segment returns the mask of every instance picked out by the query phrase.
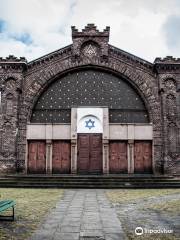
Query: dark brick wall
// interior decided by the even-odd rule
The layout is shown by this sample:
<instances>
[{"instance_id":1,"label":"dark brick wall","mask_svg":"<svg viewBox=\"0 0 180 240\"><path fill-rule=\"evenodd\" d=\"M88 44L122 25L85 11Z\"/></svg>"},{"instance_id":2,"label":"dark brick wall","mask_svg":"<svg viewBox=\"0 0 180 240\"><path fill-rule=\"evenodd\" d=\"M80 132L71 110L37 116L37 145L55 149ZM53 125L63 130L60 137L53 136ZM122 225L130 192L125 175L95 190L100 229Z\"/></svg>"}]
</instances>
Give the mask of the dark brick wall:
<instances>
[{"instance_id":1,"label":"dark brick wall","mask_svg":"<svg viewBox=\"0 0 180 240\"><path fill-rule=\"evenodd\" d=\"M1 171L13 169L20 171L24 171L25 167L26 145L26 126L29 121L35 103L40 95L47 86L58 77L65 73L88 67L102 69L106 69L107 71L116 73L129 81L137 90L143 99L149 112L150 119L153 125L153 145L154 157L153 162L155 173L163 173L174 174L180 172L180 168L179 164L180 160L180 138L180 128L179 124L180 120L180 64L177 60L171 59L167 60L156 59L154 65L148 62L112 46L108 45L109 35L109 28L106 28L103 32L99 32L94 25L88 25L81 33L73 27L72 32L73 44L27 64L24 59L0 59L0 83L2 94L2 103L0 117L0 167Z\"/></svg>"},{"instance_id":2,"label":"dark brick wall","mask_svg":"<svg viewBox=\"0 0 180 240\"><path fill-rule=\"evenodd\" d=\"M17 151L18 137L19 113L21 98L21 91L23 79L23 72L25 65L26 67L26 62L24 58L18 59L12 56L7 57L9 58L4 59L0 59L0 86L1 96L0 119L0 172L12 172L16 171L17 165Z\"/></svg>"},{"instance_id":3,"label":"dark brick wall","mask_svg":"<svg viewBox=\"0 0 180 240\"><path fill-rule=\"evenodd\" d=\"M163 146L163 154L164 172L168 174L180 174L180 60L172 57L167 57L164 59L159 59L159 58L155 60L155 64L158 75L159 81L159 90L161 98L162 112L162 124Z\"/></svg>"}]
</instances>

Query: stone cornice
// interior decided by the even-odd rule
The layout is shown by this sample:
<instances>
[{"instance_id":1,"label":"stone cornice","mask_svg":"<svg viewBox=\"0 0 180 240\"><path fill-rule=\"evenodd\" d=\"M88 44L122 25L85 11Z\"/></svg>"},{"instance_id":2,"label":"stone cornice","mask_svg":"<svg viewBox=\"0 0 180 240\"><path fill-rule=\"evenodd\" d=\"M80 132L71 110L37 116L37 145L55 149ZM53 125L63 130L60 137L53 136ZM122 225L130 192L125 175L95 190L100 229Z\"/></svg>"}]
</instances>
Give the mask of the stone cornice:
<instances>
[{"instance_id":1,"label":"stone cornice","mask_svg":"<svg viewBox=\"0 0 180 240\"><path fill-rule=\"evenodd\" d=\"M161 58L157 57L154 62L155 64L157 63L161 63L170 64L168 63L175 64L180 64L180 58L175 58L172 56L166 56L165 58Z\"/></svg>"},{"instance_id":2,"label":"stone cornice","mask_svg":"<svg viewBox=\"0 0 180 240\"><path fill-rule=\"evenodd\" d=\"M35 67L33 66L40 65L45 63L49 63L48 62L57 58L62 57L66 55L68 55L69 51L70 53L71 51L72 44L70 45L69 45L63 48L57 50L41 57L32 61L27 64L27 67L30 68Z\"/></svg>"},{"instance_id":3,"label":"stone cornice","mask_svg":"<svg viewBox=\"0 0 180 240\"><path fill-rule=\"evenodd\" d=\"M156 58L154 62L155 69L158 71L164 71L179 70L180 68L180 58L175 58L171 56L167 56L164 58Z\"/></svg>"},{"instance_id":4,"label":"stone cornice","mask_svg":"<svg viewBox=\"0 0 180 240\"><path fill-rule=\"evenodd\" d=\"M3 58L1 56L0 61L0 68L5 69L13 69L11 70L23 69L21 70L25 69L27 64L27 60L23 57L18 58L12 55L7 56L9 57Z\"/></svg>"},{"instance_id":5,"label":"stone cornice","mask_svg":"<svg viewBox=\"0 0 180 240\"><path fill-rule=\"evenodd\" d=\"M153 63L151 63L145 60L134 55L123 50L118 48L111 45L109 45L109 49L110 53L111 53L117 56L117 58L122 59L122 58L129 61L133 63L135 63L141 66L143 66L149 69L153 69Z\"/></svg>"}]
</instances>

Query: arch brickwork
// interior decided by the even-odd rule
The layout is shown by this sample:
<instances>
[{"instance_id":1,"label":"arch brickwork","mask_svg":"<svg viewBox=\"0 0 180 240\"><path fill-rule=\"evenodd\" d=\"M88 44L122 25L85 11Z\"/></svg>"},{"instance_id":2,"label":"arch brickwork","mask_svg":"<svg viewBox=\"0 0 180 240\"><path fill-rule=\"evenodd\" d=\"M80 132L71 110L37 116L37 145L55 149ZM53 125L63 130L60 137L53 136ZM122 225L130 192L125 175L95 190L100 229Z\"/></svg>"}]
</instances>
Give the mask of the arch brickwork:
<instances>
[{"instance_id":1,"label":"arch brickwork","mask_svg":"<svg viewBox=\"0 0 180 240\"><path fill-rule=\"evenodd\" d=\"M154 167L158 173L160 172L162 167L161 158L162 154L161 121L161 109L160 100L158 94L158 84L156 79L153 75L149 70L145 71L139 68L121 61L121 59L116 59L113 55L109 57L108 61L101 61L97 58L89 59L85 58L80 61L73 61L72 57L69 57L67 53L67 57L64 56L64 59L59 59L59 61L54 64L53 62L48 65L43 63L38 69L31 73L31 77L29 75L27 79L32 78L31 83L25 90L24 88L23 98L24 100L21 115L24 123L22 127L23 129L20 136L21 139L25 138L26 128L26 123L30 121L30 117L32 113L33 108L37 100L43 91L58 77L72 71L83 69L90 66L93 70L93 67L111 72L114 72L117 76L121 76L132 84L136 89L143 99L145 103L149 113L150 120L153 126L153 132L154 138L153 142L154 150ZM22 153L22 159L24 159L25 149Z\"/></svg>"},{"instance_id":2,"label":"arch brickwork","mask_svg":"<svg viewBox=\"0 0 180 240\"><path fill-rule=\"evenodd\" d=\"M146 61L109 44L109 34L110 28L108 27L102 32L98 31L93 24L89 24L80 32L74 27L72 27L72 44L29 63L23 58L18 59L13 56L0 60L1 71L0 72L0 91L2 91L2 99L3 107L6 103L6 94L5 85L6 79L11 77L15 79L14 92L15 100L13 104L13 110L15 114L7 122L7 118L4 107L0 115L0 128L1 136L4 136L3 127L9 122L13 122L13 128L12 132L15 145L15 150L8 152L12 152L12 156L7 160L7 152L0 151L0 168L6 161L20 171L25 171L26 145L26 135L27 125L30 121L33 109L38 99L42 93L51 83L71 72L74 72L86 69L95 69L99 71L104 71L108 73L112 73L130 83L137 91L143 100L149 113L149 117L153 130L153 167L155 173L174 172L175 167L177 172L180 170L178 163L180 149L177 147L176 153L168 154L172 151L167 148L168 141L167 140L168 136L173 131L168 132L167 128L168 124L177 127L177 137L176 145L179 146L180 138L179 140L180 130L179 122L180 116L178 115L180 111L179 101L180 97L180 61L171 57L163 59L157 58L153 64ZM167 100L169 104L174 104L175 113L176 117L173 123L169 122L167 115L172 112L165 107ZM3 149L2 140L0 149ZM171 78L171 82L166 81ZM173 146L173 152L175 147Z\"/></svg>"}]
</instances>

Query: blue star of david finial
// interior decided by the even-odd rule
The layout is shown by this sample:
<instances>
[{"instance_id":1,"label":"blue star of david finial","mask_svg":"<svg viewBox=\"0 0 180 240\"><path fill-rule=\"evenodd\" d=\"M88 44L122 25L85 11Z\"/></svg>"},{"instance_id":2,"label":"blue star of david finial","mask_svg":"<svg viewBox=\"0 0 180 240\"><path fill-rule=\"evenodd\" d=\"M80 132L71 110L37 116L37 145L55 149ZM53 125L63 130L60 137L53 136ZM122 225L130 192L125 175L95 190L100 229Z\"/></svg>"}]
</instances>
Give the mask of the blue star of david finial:
<instances>
[{"instance_id":1,"label":"blue star of david finial","mask_svg":"<svg viewBox=\"0 0 180 240\"><path fill-rule=\"evenodd\" d=\"M95 127L94 123L96 122L94 120L93 122L90 118L89 120L84 122L86 123L85 127L89 128L90 131L91 129L91 128Z\"/></svg>"}]
</instances>

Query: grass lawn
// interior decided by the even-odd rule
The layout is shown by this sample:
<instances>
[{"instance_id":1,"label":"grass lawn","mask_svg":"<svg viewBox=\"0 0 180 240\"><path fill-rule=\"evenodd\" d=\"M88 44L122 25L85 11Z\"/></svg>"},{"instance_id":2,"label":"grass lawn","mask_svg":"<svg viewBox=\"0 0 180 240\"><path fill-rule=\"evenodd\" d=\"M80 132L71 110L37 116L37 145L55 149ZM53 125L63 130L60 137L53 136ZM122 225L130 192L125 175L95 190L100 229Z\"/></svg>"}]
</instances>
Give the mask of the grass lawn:
<instances>
[{"instance_id":1,"label":"grass lawn","mask_svg":"<svg viewBox=\"0 0 180 240\"><path fill-rule=\"evenodd\" d=\"M27 239L37 227L42 219L48 212L51 208L55 207L56 203L63 195L63 190L57 189L28 189L10 188L6 189L4 188L0 188L0 200L7 199L11 199L16 202L15 211L15 222L10 222L0 221L0 240L20 240Z\"/></svg>"},{"instance_id":2,"label":"grass lawn","mask_svg":"<svg viewBox=\"0 0 180 240\"><path fill-rule=\"evenodd\" d=\"M122 227L127 236L128 240L178 240L180 239L180 235L179 226L180 220L179 216L180 210L180 189L122 189L120 190L107 190L106 194L109 199L114 205L116 209L117 213L122 225ZM174 232L170 234L153 233L151 234L144 234L140 236L137 236L134 231L138 225L144 229L172 229Z\"/></svg>"},{"instance_id":3,"label":"grass lawn","mask_svg":"<svg viewBox=\"0 0 180 240\"><path fill-rule=\"evenodd\" d=\"M180 213L180 200L172 200L174 199L167 201L162 203L154 204L148 206L149 209L156 210L160 212L168 212L166 213L173 215L171 214L175 214Z\"/></svg>"},{"instance_id":4,"label":"grass lawn","mask_svg":"<svg viewBox=\"0 0 180 240\"><path fill-rule=\"evenodd\" d=\"M114 203L123 203L134 202L135 200L152 197L157 197L172 194L180 193L180 189L124 189L120 190L111 190L106 192L107 195L110 201Z\"/></svg>"}]
</instances>

